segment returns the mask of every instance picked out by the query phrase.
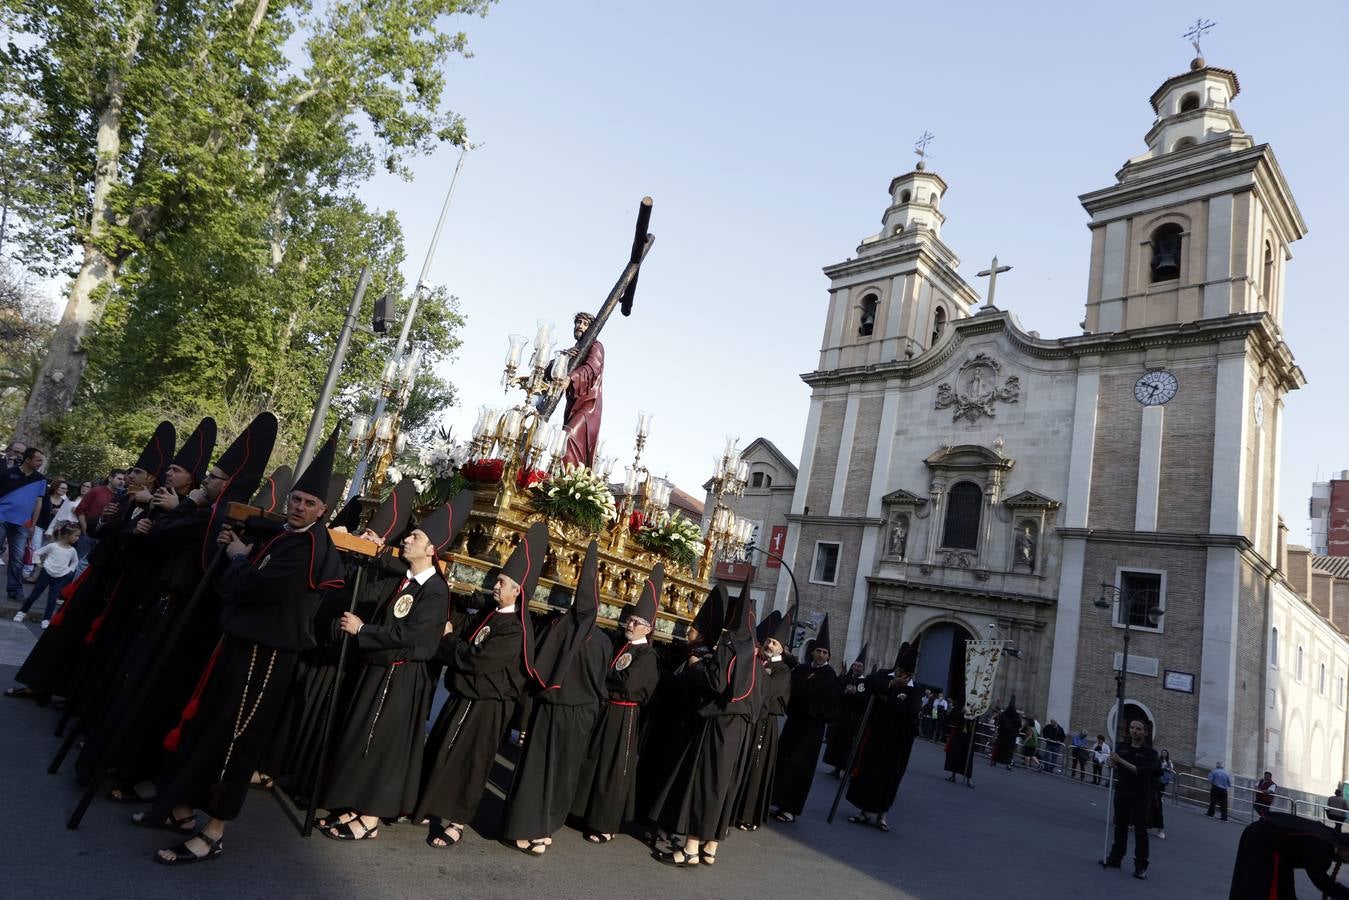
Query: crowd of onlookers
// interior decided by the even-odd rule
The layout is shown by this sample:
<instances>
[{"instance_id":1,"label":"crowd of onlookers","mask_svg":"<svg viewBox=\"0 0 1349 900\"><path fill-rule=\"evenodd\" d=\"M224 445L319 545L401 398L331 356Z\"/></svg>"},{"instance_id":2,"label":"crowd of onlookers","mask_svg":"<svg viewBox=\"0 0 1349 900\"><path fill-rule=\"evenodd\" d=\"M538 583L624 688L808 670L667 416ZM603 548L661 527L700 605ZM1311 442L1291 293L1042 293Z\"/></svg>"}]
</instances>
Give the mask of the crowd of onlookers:
<instances>
[{"instance_id":1,"label":"crowd of onlookers","mask_svg":"<svg viewBox=\"0 0 1349 900\"><path fill-rule=\"evenodd\" d=\"M11 602L22 603L14 621L25 621L31 609L46 597L40 624L46 629L57 606L61 592L82 571L95 541L89 534L89 522L96 522L105 507L124 490L125 470L113 469L104 480L75 480L62 475L49 477L43 472L47 461L41 449L15 441L6 448L0 464L0 554L4 561L7 596ZM39 490L31 508L25 503L3 502L25 489ZM40 490L31 486L42 481ZM26 598L23 592L30 585Z\"/></svg>"}]
</instances>

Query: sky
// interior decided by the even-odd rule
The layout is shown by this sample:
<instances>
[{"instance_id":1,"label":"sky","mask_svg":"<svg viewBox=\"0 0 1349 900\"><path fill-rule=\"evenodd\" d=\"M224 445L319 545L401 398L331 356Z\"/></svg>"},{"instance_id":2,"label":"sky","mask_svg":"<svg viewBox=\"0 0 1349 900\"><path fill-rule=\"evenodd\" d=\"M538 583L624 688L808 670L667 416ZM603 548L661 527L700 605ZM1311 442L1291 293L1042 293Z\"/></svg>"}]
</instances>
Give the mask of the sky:
<instances>
[{"instance_id":1,"label":"sky","mask_svg":"<svg viewBox=\"0 0 1349 900\"><path fill-rule=\"evenodd\" d=\"M1202 45L1209 64L1236 70L1242 87L1233 109L1256 142L1270 142L1310 230L1287 267L1286 338L1309 384L1287 398L1280 505L1295 543L1306 543L1310 483L1349 466L1344 350L1349 326L1338 269L1349 247L1349 181L1345 174L1343 35L1349 25L1349 4L1223 4L1221 11L1156 1L1120 5L1034 3L655 3L504 0L485 17L451 20L468 33L472 56L449 65L447 97L480 147L467 158L428 281L461 298L464 346L442 371L459 388L461 404L446 420L466 436L481 404L516 403L499 386L508 333L533 335L537 318L567 329L574 311L597 309L626 261L639 199L652 196L654 246L644 266L631 318L613 317L603 333L606 357L603 429L607 454L628 462L639 409L655 413L645 459L652 470L698 496L727 435L768 438L793 460L800 457L809 392L798 376L816 367L828 294L821 267L853 257L860 239L878 232L891 177L913 169L913 143L925 130L934 133L929 166L948 182L943 239L961 259L960 273L982 293L981 271L995 254L1014 269L998 280L998 305L1047 338L1081 333L1090 239L1078 195L1111 185L1124 160L1141 152L1153 115L1147 99L1166 78L1185 71L1194 52L1182 35L1199 14L1218 20ZM368 203L398 212L407 238L409 284L420 270L458 151L448 147L416 164L412 183L383 175L363 191Z\"/></svg>"}]
</instances>

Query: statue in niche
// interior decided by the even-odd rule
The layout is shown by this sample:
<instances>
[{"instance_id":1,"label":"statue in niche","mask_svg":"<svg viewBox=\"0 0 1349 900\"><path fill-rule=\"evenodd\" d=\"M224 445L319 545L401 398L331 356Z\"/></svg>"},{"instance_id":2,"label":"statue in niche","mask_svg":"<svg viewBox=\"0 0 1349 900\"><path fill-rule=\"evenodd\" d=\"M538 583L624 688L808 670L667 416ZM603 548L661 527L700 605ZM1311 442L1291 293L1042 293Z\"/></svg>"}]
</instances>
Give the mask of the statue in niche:
<instances>
[{"instance_id":1,"label":"statue in niche","mask_svg":"<svg viewBox=\"0 0 1349 900\"><path fill-rule=\"evenodd\" d=\"M1023 567L1031 571L1035 571L1037 556L1037 531L1035 523L1029 520L1022 520L1017 527L1014 549L1014 569Z\"/></svg>"},{"instance_id":2,"label":"statue in niche","mask_svg":"<svg viewBox=\"0 0 1349 900\"><path fill-rule=\"evenodd\" d=\"M896 514L892 516L888 537L888 555L900 558L904 558L906 551L909 526L909 517L904 514Z\"/></svg>"}]
</instances>

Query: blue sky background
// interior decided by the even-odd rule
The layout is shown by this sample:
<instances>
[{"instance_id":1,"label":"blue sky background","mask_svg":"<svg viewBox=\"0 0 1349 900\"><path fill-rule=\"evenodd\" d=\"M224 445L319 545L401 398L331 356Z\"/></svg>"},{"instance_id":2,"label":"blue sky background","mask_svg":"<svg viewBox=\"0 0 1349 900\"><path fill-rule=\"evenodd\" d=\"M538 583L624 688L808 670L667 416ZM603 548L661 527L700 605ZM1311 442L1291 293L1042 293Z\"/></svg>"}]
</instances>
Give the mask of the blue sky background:
<instances>
[{"instance_id":1,"label":"blue sky background","mask_svg":"<svg viewBox=\"0 0 1349 900\"><path fill-rule=\"evenodd\" d=\"M935 133L931 166L949 182L943 238L962 259L961 272L970 282L994 254L1016 268L999 282L998 304L1047 338L1076 334L1084 309L1090 235L1077 195L1112 184L1122 162L1141 151L1152 117L1148 96L1167 77L1185 71L1193 53L1182 35L1198 14L1218 19L1203 48L1209 63L1237 71L1242 86L1233 108L1256 142L1271 142L1310 230L1287 270L1286 337L1310 383L1288 399L1280 503L1295 542L1307 541L1307 500L1312 479L1349 466L1343 277L1347 249L1343 53L1349 6L1339 3L1244 4L1229 10L1144 1L1126 5L854 2L831 4L736 2L674 4L505 0L484 19L461 19L475 57L452 64L448 96L483 149L469 156L430 280L462 298L465 346L445 372L461 390L462 406L448 418L462 434L471 426L479 403L503 403L499 377L510 331L532 335L537 317L567 323L575 310L597 308L625 260L638 199L653 196L656 243L642 274L634 314L609 323L604 421L608 452L628 460L638 409L656 412L646 460L695 493L727 434L768 437L793 459L800 455L809 392L798 376L816 366L827 294L821 267L852 256L860 239L878 231L891 177L913 168L913 141L926 129ZM418 163L415 183L382 177L364 192L370 203L399 212L407 235L409 280L419 271L456 155L450 148Z\"/></svg>"}]
</instances>

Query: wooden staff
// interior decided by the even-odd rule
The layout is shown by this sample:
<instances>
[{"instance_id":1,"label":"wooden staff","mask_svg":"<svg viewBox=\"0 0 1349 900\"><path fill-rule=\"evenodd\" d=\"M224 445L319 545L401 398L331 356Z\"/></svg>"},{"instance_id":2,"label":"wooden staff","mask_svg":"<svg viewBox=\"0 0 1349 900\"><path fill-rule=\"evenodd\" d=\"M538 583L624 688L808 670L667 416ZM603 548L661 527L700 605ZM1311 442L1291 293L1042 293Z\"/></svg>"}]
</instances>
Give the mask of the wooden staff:
<instances>
[{"instance_id":1,"label":"wooden staff","mask_svg":"<svg viewBox=\"0 0 1349 900\"><path fill-rule=\"evenodd\" d=\"M873 692L868 699L860 724L852 745L842 777L827 819L828 825L833 822L850 778L852 769L856 760L869 718L877 695Z\"/></svg>"}]
</instances>

